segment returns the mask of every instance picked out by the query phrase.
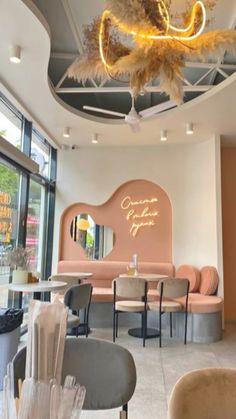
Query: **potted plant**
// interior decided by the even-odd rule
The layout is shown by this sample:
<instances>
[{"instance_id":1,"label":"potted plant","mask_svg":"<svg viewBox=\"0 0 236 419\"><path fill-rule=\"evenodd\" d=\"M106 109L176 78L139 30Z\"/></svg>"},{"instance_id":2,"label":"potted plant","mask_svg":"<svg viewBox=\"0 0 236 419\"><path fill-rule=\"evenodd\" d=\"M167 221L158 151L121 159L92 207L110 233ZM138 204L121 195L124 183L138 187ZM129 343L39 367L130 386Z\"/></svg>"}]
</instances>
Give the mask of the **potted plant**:
<instances>
[{"instance_id":1,"label":"potted plant","mask_svg":"<svg viewBox=\"0 0 236 419\"><path fill-rule=\"evenodd\" d=\"M27 283L28 281L28 277L29 255L29 251L21 246L15 246L8 254L8 262L11 268L13 268L12 281L14 283Z\"/></svg>"}]
</instances>

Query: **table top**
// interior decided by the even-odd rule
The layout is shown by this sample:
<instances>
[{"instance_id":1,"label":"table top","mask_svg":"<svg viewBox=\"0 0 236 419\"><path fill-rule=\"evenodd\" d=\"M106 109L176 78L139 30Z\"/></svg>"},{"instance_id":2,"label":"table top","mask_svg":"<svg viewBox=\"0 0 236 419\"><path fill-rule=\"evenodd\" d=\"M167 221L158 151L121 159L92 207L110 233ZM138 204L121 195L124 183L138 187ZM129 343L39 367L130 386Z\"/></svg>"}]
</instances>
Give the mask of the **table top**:
<instances>
[{"instance_id":1,"label":"table top","mask_svg":"<svg viewBox=\"0 0 236 419\"><path fill-rule=\"evenodd\" d=\"M14 283L8 284L8 289L12 291L21 292L51 292L63 289L67 286L67 282L55 281L41 281L37 283L30 283L18 284Z\"/></svg>"},{"instance_id":2,"label":"table top","mask_svg":"<svg viewBox=\"0 0 236 419\"><path fill-rule=\"evenodd\" d=\"M66 276L74 278L83 279L85 279L90 277L94 274L93 273L87 272L68 272L64 273L64 272L62 273L56 273L55 276Z\"/></svg>"},{"instance_id":3,"label":"table top","mask_svg":"<svg viewBox=\"0 0 236 419\"><path fill-rule=\"evenodd\" d=\"M157 282L161 280L162 279L168 278L168 275L163 274L149 273L139 273L135 275L129 275L126 273L124 273L118 276L123 277L139 278L143 278L148 282Z\"/></svg>"}]
</instances>

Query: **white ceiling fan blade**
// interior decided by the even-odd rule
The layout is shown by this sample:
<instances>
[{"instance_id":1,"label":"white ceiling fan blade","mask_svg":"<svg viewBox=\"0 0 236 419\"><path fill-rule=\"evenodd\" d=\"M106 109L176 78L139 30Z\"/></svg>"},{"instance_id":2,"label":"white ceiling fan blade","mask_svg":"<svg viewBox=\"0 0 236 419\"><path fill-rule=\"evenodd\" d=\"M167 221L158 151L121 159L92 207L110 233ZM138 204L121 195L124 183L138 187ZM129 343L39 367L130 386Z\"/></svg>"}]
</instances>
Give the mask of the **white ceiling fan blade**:
<instances>
[{"instance_id":1,"label":"white ceiling fan blade","mask_svg":"<svg viewBox=\"0 0 236 419\"><path fill-rule=\"evenodd\" d=\"M177 106L175 102L170 100L163 103L156 105L144 110L139 112L139 114L142 118L146 118L151 116L155 114Z\"/></svg>"},{"instance_id":2,"label":"white ceiling fan blade","mask_svg":"<svg viewBox=\"0 0 236 419\"><path fill-rule=\"evenodd\" d=\"M141 129L140 126L139 122L133 123L129 123L126 121L131 129L133 133L137 133L140 132Z\"/></svg>"},{"instance_id":3,"label":"white ceiling fan blade","mask_svg":"<svg viewBox=\"0 0 236 419\"><path fill-rule=\"evenodd\" d=\"M88 110L95 112L97 112L111 115L121 117L126 117L126 114L121 113L117 112L115 112L108 110L100 108L93 107L84 105L83 108L83 109Z\"/></svg>"}]
</instances>

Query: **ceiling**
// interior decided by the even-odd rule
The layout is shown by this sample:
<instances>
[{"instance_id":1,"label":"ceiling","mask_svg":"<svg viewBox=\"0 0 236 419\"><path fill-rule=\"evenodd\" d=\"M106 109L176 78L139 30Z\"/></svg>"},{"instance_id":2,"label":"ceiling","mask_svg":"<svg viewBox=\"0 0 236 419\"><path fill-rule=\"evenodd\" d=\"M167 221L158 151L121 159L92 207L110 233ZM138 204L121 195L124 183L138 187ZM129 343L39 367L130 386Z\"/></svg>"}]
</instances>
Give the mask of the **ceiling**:
<instances>
[{"instance_id":1,"label":"ceiling","mask_svg":"<svg viewBox=\"0 0 236 419\"><path fill-rule=\"evenodd\" d=\"M96 80L90 80L83 86L70 81L66 76L66 70L78 54L83 52L83 25L91 22L92 18L100 13L104 7L104 1L84 0L18 0L1 0L0 7L1 20L0 35L0 80L2 93L12 93L12 100L17 100L34 120L57 145L61 145L66 142L62 136L63 128L68 125L71 129L71 138L67 140L70 145L75 144L79 146L91 145L92 133L99 133L99 145L136 145L158 144L160 129L168 129L168 144L203 141L215 133L222 135L227 139L232 139L236 131L234 111L236 87L236 59L223 51L221 56L213 58L207 63L189 63L184 71L185 79L185 104L141 122L141 132L134 135L123 121L98 117L93 114L87 114L82 110L83 104L90 105L125 113L129 111L131 104L128 86L119 82L104 80L101 86ZM236 0L219 0L209 29L235 27ZM166 97L158 90L158 80L153 80L144 96L139 96L135 105L138 111L165 101ZM22 48L22 61L20 65L13 65L9 62L8 49L11 44L19 44ZM195 134L190 138L185 135L185 124L192 121L195 126ZM187 3L183 0L171 0L174 7L179 10Z\"/></svg>"}]
</instances>

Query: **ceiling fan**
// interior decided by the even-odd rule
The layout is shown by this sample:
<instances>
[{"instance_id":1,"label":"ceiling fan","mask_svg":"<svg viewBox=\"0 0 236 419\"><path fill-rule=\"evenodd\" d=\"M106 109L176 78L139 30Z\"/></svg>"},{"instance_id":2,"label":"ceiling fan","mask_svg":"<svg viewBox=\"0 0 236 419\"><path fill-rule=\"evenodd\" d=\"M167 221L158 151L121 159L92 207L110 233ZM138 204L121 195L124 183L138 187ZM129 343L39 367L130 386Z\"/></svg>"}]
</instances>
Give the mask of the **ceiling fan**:
<instances>
[{"instance_id":1,"label":"ceiling fan","mask_svg":"<svg viewBox=\"0 0 236 419\"><path fill-rule=\"evenodd\" d=\"M85 105L84 104L83 109L91 111L105 114L112 115L124 118L125 122L128 123L132 131L135 133L140 131L140 120L143 119L147 118L164 111L174 107L176 107L176 103L170 100L160 104L151 107L139 112L136 111L134 104L134 97L135 96L131 95L132 101L132 106L129 113L127 114L122 113L94 107Z\"/></svg>"}]
</instances>

